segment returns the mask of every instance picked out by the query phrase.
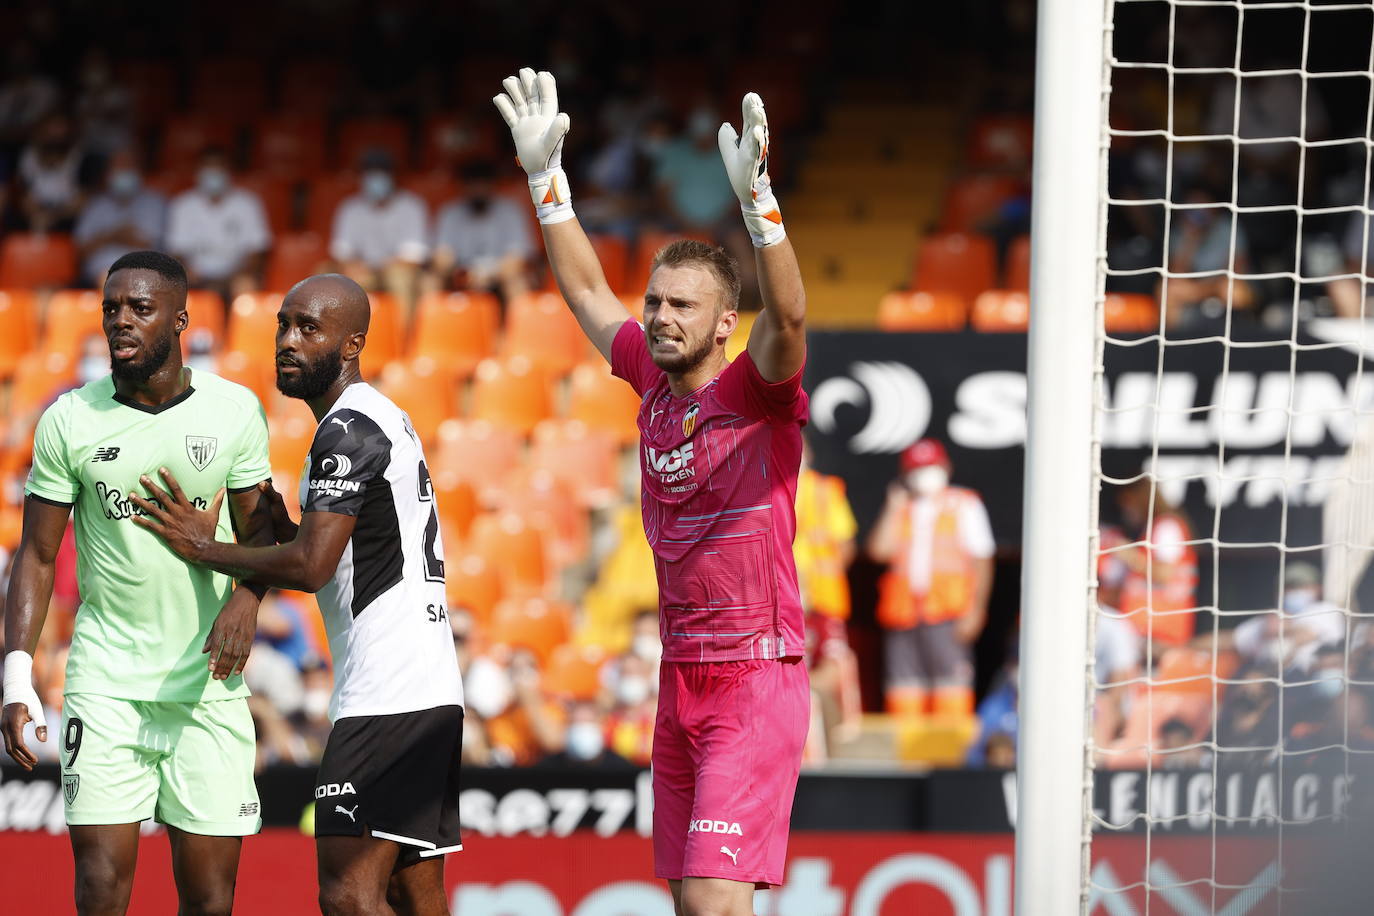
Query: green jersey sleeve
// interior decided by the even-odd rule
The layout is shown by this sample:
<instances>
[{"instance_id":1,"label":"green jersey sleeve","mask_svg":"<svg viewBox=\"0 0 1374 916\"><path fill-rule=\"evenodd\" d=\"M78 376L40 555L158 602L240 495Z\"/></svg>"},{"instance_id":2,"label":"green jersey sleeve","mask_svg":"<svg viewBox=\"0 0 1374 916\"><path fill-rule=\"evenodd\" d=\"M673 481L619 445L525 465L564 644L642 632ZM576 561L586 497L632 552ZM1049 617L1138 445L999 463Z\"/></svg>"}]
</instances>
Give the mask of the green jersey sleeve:
<instances>
[{"instance_id":1,"label":"green jersey sleeve","mask_svg":"<svg viewBox=\"0 0 1374 916\"><path fill-rule=\"evenodd\" d=\"M257 399L253 398L253 410L244 427L239 439L238 450L226 480L226 486L234 492L250 488L271 477L271 465L268 448L268 428L264 410Z\"/></svg>"},{"instance_id":2,"label":"green jersey sleeve","mask_svg":"<svg viewBox=\"0 0 1374 916\"><path fill-rule=\"evenodd\" d=\"M24 493L46 500L69 505L74 504L80 491L79 480L69 459L66 424L68 399L63 397L44 411L36 427L31 467Z\"/></svg>"}]
</instances>

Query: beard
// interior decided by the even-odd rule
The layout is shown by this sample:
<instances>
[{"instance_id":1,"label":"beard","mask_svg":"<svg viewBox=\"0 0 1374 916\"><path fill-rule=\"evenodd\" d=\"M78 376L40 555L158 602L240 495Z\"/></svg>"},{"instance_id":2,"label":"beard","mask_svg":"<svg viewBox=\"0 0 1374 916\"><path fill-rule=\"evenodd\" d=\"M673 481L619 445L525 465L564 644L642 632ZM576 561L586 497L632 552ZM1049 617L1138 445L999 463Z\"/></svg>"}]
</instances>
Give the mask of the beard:
<instances>
[{"instance_id":1,"label":"beard","mask_svg":"<svg viewBox=\"0 0 1374 916\"><path fill-rule=\"evenodd\" d=\"M340 352L334 351L325 354L313 363L298 359L294 361L301 371L295 378L284 378L278 365L276 375L276 387L283 394L289 397L306 400L312 400L322 396L339 377L342 369L342 358Z\"/></svg>"},{"instance_id":2,"label":"beard","mask_svg":"<svg viewBox=\"0 0 1374 916\"><path fill-rule=\"evenodd\" d=\"M111 357L111 374L118 379L138 383L146 382L158 371L163 368L170 354L174 336L170 335L150 341L144 358L140 360L132 360L118 361Z\"/></svg>"},{"instance_id":3,"label":"beard","mask_svg":"<svg viewBox=\"0 0 1374 916\"><path fill-rule=\"evenodd\" d=\"M687 372L699 364L709 356L714 347L714 341L711 337L707 336L680 354L668 357L652 356L653 361L657 367L665 372L676 373ZM691 341L684 341L686 345Z\"/></svg>"}]
</instances>

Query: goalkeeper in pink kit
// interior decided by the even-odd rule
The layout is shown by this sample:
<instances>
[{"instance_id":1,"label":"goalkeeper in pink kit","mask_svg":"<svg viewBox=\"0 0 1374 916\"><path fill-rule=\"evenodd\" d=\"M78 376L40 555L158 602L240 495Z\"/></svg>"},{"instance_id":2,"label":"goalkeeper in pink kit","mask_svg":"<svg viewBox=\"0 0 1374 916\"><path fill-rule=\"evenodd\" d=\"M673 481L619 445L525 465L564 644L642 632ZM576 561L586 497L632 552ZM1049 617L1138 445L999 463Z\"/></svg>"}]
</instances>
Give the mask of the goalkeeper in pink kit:
<instances>
[{"instance_id":1,"label":"goalkeeper in pink kit","mask_svg":"<svg viewBox=\"0 0 1374 916\"><path fill-rule=\"evenodd\" d=\"M753 241L763 301L745 352L731 364L724 347L738 320L738 266L723 250L697 241L676 241L657 253L645 295L644 324L636 323L608 286L592 246L575 218L560 156L570 120L559 112L554 77L527 69L504 81L505 92L493 100L510 128L543 230L549 259L561 292L591 342L642 398L639 417L644 527L655 556L664 654L653 751L655 872L670 883L679 916L741 916L752 913L752 890L782 883L790 814L809 717L809 686L803 656L803 617L792 550L795 496L808 400L800 385L805 356L805 299L800 271L767 177L768 130L762 101L752 92L744 97L742 135L725 123L718 134L721 154Z\"/></svg>"}]
</instances>

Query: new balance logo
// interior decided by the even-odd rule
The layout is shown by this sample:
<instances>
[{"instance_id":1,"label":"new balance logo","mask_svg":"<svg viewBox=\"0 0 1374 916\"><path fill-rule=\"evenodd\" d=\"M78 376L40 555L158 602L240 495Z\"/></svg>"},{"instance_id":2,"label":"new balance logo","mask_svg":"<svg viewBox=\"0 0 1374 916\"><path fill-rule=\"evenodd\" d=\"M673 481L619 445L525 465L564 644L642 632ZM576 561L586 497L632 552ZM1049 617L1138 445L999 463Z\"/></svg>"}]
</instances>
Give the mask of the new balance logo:
<instances>
[{"instance_id":1,"label":"new balance logo","mask_svg":"<svg viewBox=\"0 0 1374 916\"><path fill-rule=\"evenodd\" d=\"M258 802L242 803L239 808L239 816L243 817L248 816L255 816L259 813L260 807Z\"/></svg>"},{"instance_id":2,"label":"new balance logo","mask_svg":"<svg viewBox=\"0 0 1374 916\"><path fill-rule=\"evenodd\" d=\"M345 421L337 417L331 418L331 422L340 425L344 430L345 434L349 434L349 425L356 420L356 418Z\"/></svg>"},{"instance_id":3,"label":"new balance logo","mask_svg":"<svg viewBox=\"0 0 1374 916\"><path fill-rule=\"evenodd\" d=\"M356 823L355 813L360 805L355 805L351 810L347 809L340 805L336 805L334 809L336 813L340 813L348 815L353 823Z\"/></svg>"},{"instance_id":4,"label":"new balance logo","mask_svg":"<svg viewBox=\"0 0 1374 916\"><path fill-rule=\"evenodd\" d=\"M116 460L120 453L120 447L99 447L93 454L92 462L103 462Z\"/></svg>"},{"instance_id":5,"label":"new balance logo","mask_svg":"<svg viewBox=\"0 0 1374 916\"><path fill-rule=\"evenodd\" d=\"M727 848L729 847L721 846L720 852L723 854L729 855L736 866L738 866L737 856L742 851L742 847L738 850L732 851Z\"/></svg>"}]
</instances>

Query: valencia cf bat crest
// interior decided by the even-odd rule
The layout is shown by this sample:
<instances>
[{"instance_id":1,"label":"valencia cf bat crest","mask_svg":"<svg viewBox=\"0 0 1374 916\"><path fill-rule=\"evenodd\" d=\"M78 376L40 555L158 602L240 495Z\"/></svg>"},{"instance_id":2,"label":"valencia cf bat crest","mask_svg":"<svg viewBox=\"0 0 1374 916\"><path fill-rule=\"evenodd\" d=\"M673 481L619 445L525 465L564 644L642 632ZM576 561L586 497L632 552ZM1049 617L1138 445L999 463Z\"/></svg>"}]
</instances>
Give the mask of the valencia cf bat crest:
<instances>
[{"instance_id":1,"label":"valencia cf bat crest","mask_svg":"<svg viewBox=\"0 0 1374 916\"><path fill-rule=\"evenodd\" d=\"M699 404L694 403L689 406L688 410L683 419L682 426L684 437L690 438L693 434L697 426L697 422L700 409Z\"/></svg>"}]
</instances>

